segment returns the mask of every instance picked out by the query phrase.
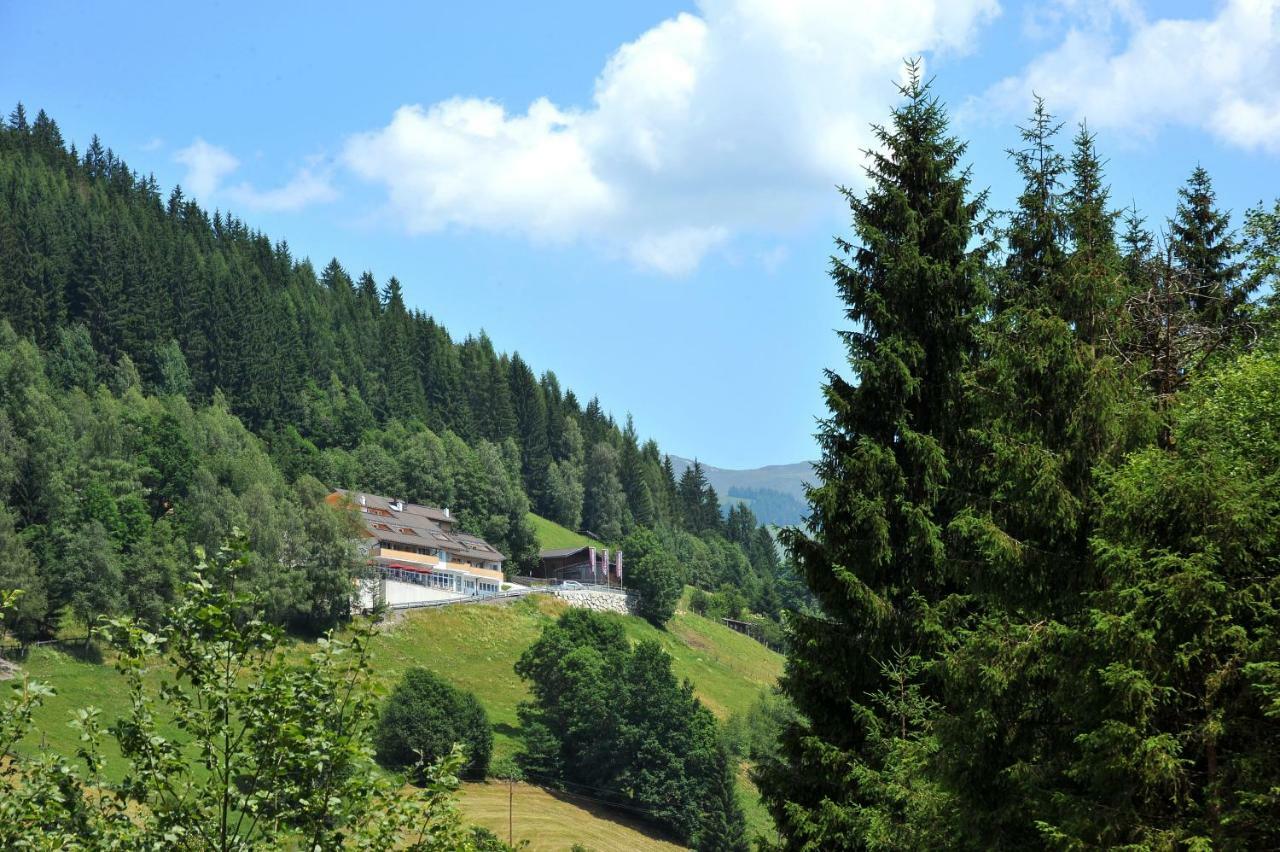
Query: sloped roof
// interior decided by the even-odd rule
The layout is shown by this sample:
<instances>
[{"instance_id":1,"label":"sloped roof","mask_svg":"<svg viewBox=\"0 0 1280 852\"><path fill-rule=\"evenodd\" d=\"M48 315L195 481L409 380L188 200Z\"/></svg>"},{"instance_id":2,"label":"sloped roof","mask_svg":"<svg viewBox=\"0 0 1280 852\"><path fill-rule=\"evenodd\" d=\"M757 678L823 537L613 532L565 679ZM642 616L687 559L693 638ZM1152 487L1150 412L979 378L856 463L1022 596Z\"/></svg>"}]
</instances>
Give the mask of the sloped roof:
<instances>
[{"instance_id":1,"label":"sloped roof","mask_svg":"<svg viewBox=\"0 0 1280 852\"><path fill-rule=\"evenodd\" d=\"M388 543L443 550L448 553L484 562L504 562L506 557L480 537L456 531L451 528L456 519L441 509L413 504L363 492L336 489L335 493L358 511L368 535Z\"/></svg>"},{"instance_id":2,"label":"sloped roof","mask_svg":"<svg viewBox=\"0 0 1280 852\"><path fill-rule=\"evenodd\" d=\"M543 559L552 558L562 558L581 553L585 555L591 546L583 546L558 549L544 550L540 551L539 557Z\"/></svg>"}]
</instances>

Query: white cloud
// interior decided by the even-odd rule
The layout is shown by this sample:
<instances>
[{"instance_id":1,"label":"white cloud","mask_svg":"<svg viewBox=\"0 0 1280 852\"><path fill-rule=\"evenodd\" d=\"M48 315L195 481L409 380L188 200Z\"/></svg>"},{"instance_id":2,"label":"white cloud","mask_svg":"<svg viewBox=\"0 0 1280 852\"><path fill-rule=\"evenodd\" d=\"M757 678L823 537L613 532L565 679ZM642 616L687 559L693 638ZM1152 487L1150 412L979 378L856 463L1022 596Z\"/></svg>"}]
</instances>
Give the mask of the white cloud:
<instances>
[{"instance_id":1,"label":"white cloud","mask_svg":"<svg viewBox=\"0 0 1280 852\"><path fill-rule=\"evenodd\" d=\"M173 158L188 168L182 183L188 193L206 203L221 201L259 211L293 211L312 204L330 201L336 198L337 194L331 183L330 169L317 158L312 158L283 186L269 190L258 190L245 180L227 187L224 181L240 167L240 161L227 150L197 138L191 145L176 152Z\"/></svg>"},{"instance_id":2,"label":"white cloud","mask_svg":"<svg viewBox=\"0 0 1280 852\"><path fill-rule=\"evenodd\" d=\"M608 187L595 177L574 125L579 116L563 113L544 99L534 103L525 115L508 117L499 104L471 99L453 99L425 109L419 106L402 106L385 129L352 138L347 145L346 160L361 177L386 183L392 205L403 215L405 227L414 232L436 231L449 224L488 229L506 228L514 216L520 218L522 228L532 235L549 239L564 238L581 218L607 215L615 202Z\"/></svg>"},{"instance_id":3,"label":"white cloud","mask_svg":"<svg viewBox=\"0 0 1280 852\"><path fill-rule=\"evenodd\" d=\"M290 181L281 187L270 190L257 190L245 181L226 189L226 195L232 202L256 210L279 212L297 210L312 204L329 202L337 198L337 193L331 182L330 170L313 159L308 165L298 170Z\"/></svg>"},{"instance_id":4,"label":"white cloud","mask_svg":"<svg viewBox=\"0 0 1280 852\"><path fill-rule=\"evenodd\" d=\"M223 179L239 167L239 161L227 151L200 138L196 138L191 145L176 152L173 159L186 166L187 170L183 183L188 193L202 200L206 200L213 196Z\"/></svg>"},{"instance_id":5,"label":"white cloud","mask_svg":"<svg viewBox=\"0 0 1280 852\"><path fill-rule=\"evenodd\" d=\"M519 234L536 241L590 240L664 274L681 275L695 268L705 254L744 230L784 230L802 223L830 200L832 184L859 180L862 149L870 144L868 123L884 117L904 56L968 49L981 25L998 12L997 0L875 0L853 9L840 0L777 3L766 0L702 0L699 15L681 14L659 24L615 52L598 75L590 106L574 110L539 98L524 112L510 112L490 100L456 98L427 106L401 106L387 126L349 138L342 160L361 177L386 188L389 210L410 232L434 232L453 227Z\"/></svg>"},{"instance_id":6,"label":"white cloud","mask_svg":"<svg viewBox=\"0 0 1280 852\"><path fill-rule=\"evenodd\" d=\"M1239 148L1280 152L1280 0L1229 0L1211 19L1147 19L1133 11L1130 3L1112 2L1120 11L1113 15L1099 14L1096 3L1082 3L1092 14L1077 17L1058 46L1031 62L1021 75L1003 80L979 99L976 106L1001 117L1026 110L1032 92L1045 97L1053 111L1087 118L1092 126L1118 130L1143 139L1169 125L1197 127Z\"/></svg>"}]
</instances>

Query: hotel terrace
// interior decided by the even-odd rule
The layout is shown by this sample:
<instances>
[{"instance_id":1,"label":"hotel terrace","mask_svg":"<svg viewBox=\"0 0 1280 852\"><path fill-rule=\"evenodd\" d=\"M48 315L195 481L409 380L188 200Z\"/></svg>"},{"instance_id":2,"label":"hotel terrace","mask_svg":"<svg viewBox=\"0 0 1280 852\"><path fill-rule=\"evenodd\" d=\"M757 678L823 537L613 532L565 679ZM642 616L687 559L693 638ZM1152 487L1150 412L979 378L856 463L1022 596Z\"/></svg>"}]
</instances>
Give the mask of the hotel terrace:
<instances>
[{"instance_id":1,"label":"hotel terrace","mask_svg":"<svg viewBox=\"0 0 1280 852\"><path fill-rule=\"evenodd\" d=\"M499 592L504 578L502 568L505 557L483 539L455 529L456 519L447 508L439 509L360 492L337 490L326 499L332 506L347 506L360 513L371 562L388 583L407 583L433 590L442 598L494 595Z\"/></svg>"}]
</instances>

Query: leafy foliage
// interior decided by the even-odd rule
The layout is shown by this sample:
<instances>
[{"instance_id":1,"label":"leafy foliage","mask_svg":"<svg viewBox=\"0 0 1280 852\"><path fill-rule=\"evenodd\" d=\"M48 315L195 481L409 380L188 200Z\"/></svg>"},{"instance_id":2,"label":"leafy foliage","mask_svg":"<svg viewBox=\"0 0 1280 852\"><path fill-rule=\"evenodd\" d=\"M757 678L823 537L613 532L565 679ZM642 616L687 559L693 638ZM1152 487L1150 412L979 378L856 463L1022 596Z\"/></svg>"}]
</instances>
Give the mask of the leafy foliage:
<instances>
[{"instance_id":1,"label":"leafy foliage","mask_svg":"<svg viewBox=\"0 0 1280 852\"><path fill-rule=\"evenodd\" d=\"M662 627L673 615L683 589L679 566L674 557L664 549L655 535L648 531L638 531L627 538L623 544L623 550L629 556L628 586L639 595L636 613L657 627Z\"/></svg>"},{"instance_id":2,"label":"leafy foliage","mask_svg":"<svg viewBox=\"0 0 1280 852\"><path fill-rule=\"evenodd\" d=\"M424 772L419 791L405 791L375 771L368 739L376 711L369 685L368 647L372 626L356 628L348 642L324 639L315 653L301 663L290 657L279 630L257 619L258 604L236 586L250 565L245 541L237 537L211 561L199 565L182 603L172 608L154 632L128 618L112 620L105 628L130 691L131 711L110 730L130 768L124 782L112 790L103 779L102 732L95 708L81 709L72 723L82 734L75 764L61 756L47 754L32 763L0 763L0 842L7 848L243 850L280 847L445 850L502 848L463 827L452 799L462 755L455 751ZM31 710L50 690L23 680L0 710L0 745L11 746L30 727ZM171 716L181 736L167 737L156 722L162 712ZM158 686L143 674L163 662Z\"/></svg>"},{"instance_id":3,"label":"leafy foliage","mask_svg":"<svg viewBox=\"0 0 1280 852\"><path fill-rule=\"evenodd\" d=\"M698 849L745 849L745 829L728 755L720 743L716 721L694 696L689 682L679 683L672 672L670 657L653 641L630 647L618 620L587 610L570 610L545 629L541 638L520 657L515 671L528 681L535 700L521 707L520 714L526 733L526 752L520 757L527 778L561 784L635 809Z\"/></svg>"},{"instance_id":4,"label":"leafy foliage","mask_svg":"<svg viewBox=\"0 0 1280 852\"><path fill-rule=\"evenodd\" d=\"M416 667L407 672L388 698L380 712L375 739L378 760L384 766L400 769L421 764L432 765L452 752L455 745L462 745L466 756L465 775L483 779L487 773L493 744L493 734L488 717L474 695L458 690L430 671Z\"/></svg>"}]
</instances>

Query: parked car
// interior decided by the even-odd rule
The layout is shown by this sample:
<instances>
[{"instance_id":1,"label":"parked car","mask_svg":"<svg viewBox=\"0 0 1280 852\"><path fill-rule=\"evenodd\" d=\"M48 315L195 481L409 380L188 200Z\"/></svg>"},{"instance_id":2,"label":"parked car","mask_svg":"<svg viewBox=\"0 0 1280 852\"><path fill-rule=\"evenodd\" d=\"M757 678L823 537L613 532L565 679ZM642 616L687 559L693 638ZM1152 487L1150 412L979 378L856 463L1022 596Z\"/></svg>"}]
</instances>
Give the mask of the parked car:
<instances>
[{"instance_id":1,"label":"parked car","mask_svg":"<svg viewBox=\"0 0 1280 852\"><path fill-rule=\"evenodd\" d=\"M581 590L586 588L581 582L569 580L570 581L565 581L560 584L560 588L566 590Z\"/></svg>"}]
</instances>

